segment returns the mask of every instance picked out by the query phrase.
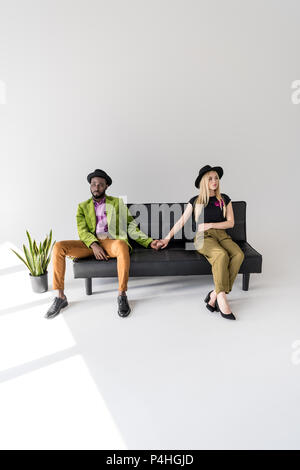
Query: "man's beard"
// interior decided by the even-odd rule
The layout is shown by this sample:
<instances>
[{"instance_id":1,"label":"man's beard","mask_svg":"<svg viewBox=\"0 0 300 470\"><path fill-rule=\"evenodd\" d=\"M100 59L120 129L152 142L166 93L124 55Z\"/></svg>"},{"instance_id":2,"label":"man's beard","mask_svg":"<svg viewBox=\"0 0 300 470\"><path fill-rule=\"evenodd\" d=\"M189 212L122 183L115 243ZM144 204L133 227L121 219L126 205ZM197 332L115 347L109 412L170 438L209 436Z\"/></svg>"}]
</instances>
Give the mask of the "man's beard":
<instances>
[{"instance_id":1,"label":"man's beard","mask_svg":"<svg viewBox=\"0 0 300 470\"><path fill-rule=\"evenodd\" d=\"M96 199L100 199L101 198L105 195L105 191L101 192L102 193L98 192L99 193L94 192L94 193L91 191L92 196Z\"/></svg>"}]
</instances>

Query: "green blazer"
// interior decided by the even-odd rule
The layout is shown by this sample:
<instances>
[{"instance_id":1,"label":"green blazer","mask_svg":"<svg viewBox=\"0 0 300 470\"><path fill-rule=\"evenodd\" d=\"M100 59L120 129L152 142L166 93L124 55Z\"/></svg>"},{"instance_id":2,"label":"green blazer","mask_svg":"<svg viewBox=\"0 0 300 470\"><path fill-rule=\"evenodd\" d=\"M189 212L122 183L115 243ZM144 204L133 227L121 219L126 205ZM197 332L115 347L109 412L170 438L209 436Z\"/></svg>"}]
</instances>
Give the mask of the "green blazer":
<instances>
[{"instance_id":1,"label":"green blazer","mask_svg":"<svg viewBox=\"0 0 300 470\"><path fill-rule=\"evenodd\" d=\"M133 239L146 248L154 240L151 238L144 234L138 227L133 217L121 198L114 197L106 195L105 209L107 216L108 230L112 237L116 239L121 239L125 241L129 247L131 253L133 249L128 240L127 234ZM93 198L91 198L79 204L76 217L77 221L77 227L80 240L82 240L89 249L92 243L99 241L96 236L96 216Z\"/></svg>"}]
</instances>

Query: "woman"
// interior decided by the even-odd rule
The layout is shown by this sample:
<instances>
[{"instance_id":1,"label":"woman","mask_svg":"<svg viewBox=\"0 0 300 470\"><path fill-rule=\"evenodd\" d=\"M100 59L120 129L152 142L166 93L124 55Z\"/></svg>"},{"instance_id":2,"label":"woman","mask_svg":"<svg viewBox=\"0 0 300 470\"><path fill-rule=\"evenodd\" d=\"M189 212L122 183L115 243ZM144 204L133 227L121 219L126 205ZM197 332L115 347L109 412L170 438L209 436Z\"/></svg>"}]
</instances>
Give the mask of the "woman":
<instances>
[{"instance_id":1,"label":"woman","mask_svg":"<svg viewBox=\"0 0 300 470\"><path fill-rule=\"evenodd\" d=\"M209 292L205 299L206 306L211 311L219 311L224 318L234 320L236 319L230 308L226 295L231 291L234 282L244 258L244 254L240 247L234 242L225 230L234 226L234 215L230 197L220 191L219 181L223 174L223 169L217 166L213 167L207 165L200 169L195 185L199 190L199 194L191 198L188 203L187 207L183 214L164 239L160 240L161 249L165 248L168 244L170 240L183 226L192 214L193 229L196 233L194 240L195 247L198 252L205 256L211 265L215 288ZM196 226L201 213L204 223L198 223L198 229Z\"/></svg>"}]
</instances>

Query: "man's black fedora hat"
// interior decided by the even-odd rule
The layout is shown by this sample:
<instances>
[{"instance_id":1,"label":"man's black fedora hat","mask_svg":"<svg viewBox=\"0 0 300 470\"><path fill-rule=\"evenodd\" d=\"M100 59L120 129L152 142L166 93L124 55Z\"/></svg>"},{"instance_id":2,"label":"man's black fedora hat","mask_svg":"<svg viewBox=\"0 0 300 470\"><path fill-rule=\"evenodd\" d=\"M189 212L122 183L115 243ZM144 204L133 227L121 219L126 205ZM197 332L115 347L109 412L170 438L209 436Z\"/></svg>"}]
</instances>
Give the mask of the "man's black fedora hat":
<instances>
[{"instance_id":1,"label":"man's black fedora hat","mask_svg":"<svg viewBox=\"0 0 300 470\"><path fill-rule=\"evenodd\" d=\"M94 177L100 177L105 179L109 187L112 183L112 180L106 172L100 169L95 169L95 171L89 174L87 177L88 182L91 183L91 179Z\"/></svg>"},{"instance_id":2,"label":"man's black fedora hat","mask_svg":"<svg viewBox=\"0 0 300 470\"><path fill-rule=\"evenodd\" d=\"M223 168L218 166L212 167L210 165L206 165L200 169L199 172L198 176L195 181L195 185L198 189L199 187L200 181L204 174L210 171L216 171L218 174L220 180L223 175Z\"/></svg>"}]
</instances>

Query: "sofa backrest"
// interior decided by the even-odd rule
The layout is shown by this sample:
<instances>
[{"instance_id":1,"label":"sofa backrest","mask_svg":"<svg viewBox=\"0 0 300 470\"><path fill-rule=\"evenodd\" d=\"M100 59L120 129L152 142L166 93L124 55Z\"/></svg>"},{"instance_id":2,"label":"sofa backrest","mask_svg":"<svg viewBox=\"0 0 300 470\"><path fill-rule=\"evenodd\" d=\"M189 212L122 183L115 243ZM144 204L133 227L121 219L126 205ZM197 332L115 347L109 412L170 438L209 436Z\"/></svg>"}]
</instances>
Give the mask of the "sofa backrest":
<instances>
[{"instance_id":1,"label":"sofa backrest","mask_svg":"<svg viewBox=\"0 0 300 470\"><path fill-rule=\"evenodd\" d=\"M188 203L154 203L136 204L132 203L126 205L136 221L139 227L144 233L155 239L165 237L175 222L179 219L186 207ZM235 226L231 229L226 229L227 233L236 241L246 241L246 201L232 201L235 220ZM172 245L183 246L187 241L192 241L195 234L192 231L191 222L191 218L187 221L183 229L180 230L172 240ZM132 245L136 245L135 241Z\"/></svg>"}]
</instances>

